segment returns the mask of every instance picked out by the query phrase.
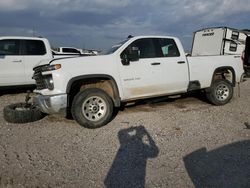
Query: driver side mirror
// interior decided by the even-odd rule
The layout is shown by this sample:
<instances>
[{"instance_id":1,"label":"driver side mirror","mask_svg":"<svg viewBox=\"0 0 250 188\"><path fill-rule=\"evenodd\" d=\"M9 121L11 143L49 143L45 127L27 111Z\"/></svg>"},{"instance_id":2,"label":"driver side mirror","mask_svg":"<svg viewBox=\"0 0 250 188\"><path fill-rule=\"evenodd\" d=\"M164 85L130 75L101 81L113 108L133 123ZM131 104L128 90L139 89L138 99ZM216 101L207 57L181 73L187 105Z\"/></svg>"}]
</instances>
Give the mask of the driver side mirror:
<instances>
[{"instance_id":1,"label":"driver side mirror","mask_svg":"<svg viewBox=\"0 0 250 188\"><path fill-rule=\"evenodd\" d=\"M125 65L129 65L131 61L138 61L139 59L139 51L138 47L129 47L122 56L122 64Z\"/></svg>"}]
</instances>

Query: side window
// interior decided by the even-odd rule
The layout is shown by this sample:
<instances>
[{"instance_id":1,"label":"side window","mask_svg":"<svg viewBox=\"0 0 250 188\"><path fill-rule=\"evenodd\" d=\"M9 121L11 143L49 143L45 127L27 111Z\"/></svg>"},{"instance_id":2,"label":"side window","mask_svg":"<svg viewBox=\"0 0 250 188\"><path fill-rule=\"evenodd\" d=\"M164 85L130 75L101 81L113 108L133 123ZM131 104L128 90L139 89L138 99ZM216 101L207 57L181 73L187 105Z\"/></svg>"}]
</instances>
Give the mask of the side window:
<instances>
[{"instance_id":1,"label":"side window","mask_svg":"<svg viewBox=\"0 0 250 188\"><path fill-rule=\"evenodd\" d=\"M240 39L239 38L239 32L235 31L232 31L232 34L231 39L236 40Z\"/></svg>"},{"instance_id":2,"label":"side window","mask_svg":"<svg viewBox=\"0 0 250 188\"><path fill-rule=\"evenodd\" d=\"M25 40L24 43L24 48L23 55L45 55L46 53L46 48L44 42L40 40Z\"/></svg>"},{"instance_id":3,"label":"side window","mask_svg":"<svg viewBox=\"0 0 250 188\"><path fill-rule=\"evenodd\" d=\"M136 47L140 50L139 51L140 58L154 58L156 57L156 53L154 45L152 39L148 39L148 38L146 39L139 39L135 41L131 44L129 45L127 49L134 47Z\"/></svg>"},{"instance_id":4,"label":"side window","mask_svg":"<svg viewBox=\"0 0 250 188\"><path fill-rule=\"evenodd\" d=\"M180 55L178 48L174 40L172 39L161 38L160 40L159 38L159 43L162 53L164 57L179 57Z\"/></svg>"},{"instance_id":5,"label":"side window","mask_svg":"<svg viewBox=\"0 0 250 188\"><path fill-rule=\"evenodd\" d=\"M20 40L14 40L10 39L8 40L0 40L0 55L19 55L20 47Z\"/></svg>"},{"instance_id":6,"label":"side window","mask_svg":"<svg viewBox=\"0 0 250 188\"><path fill-rule=\"evenodd\" d=\"M237 44L233 42L231 42L230 45L229 50L235 52L237 51Z\"/></svg>"}]
</instances>

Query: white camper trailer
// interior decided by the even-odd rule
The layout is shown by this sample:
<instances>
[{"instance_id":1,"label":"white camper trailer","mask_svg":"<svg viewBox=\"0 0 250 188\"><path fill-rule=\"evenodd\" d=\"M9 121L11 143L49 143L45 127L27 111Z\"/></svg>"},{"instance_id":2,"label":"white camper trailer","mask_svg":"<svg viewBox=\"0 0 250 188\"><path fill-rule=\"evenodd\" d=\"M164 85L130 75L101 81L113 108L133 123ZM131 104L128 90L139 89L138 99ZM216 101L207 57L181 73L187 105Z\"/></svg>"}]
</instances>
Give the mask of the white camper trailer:
<instances>
[{"instance_id":1,"label":"white camper trailer","mask_svg":"<svg viewBox=\"0 0 250 188\"><path fill-rule=\"evenodd\" d=\"M242 54L245 48L245 44L247 36L250 36L250 30L241 30L225 27L218 27L216 28L208 28L200 30L194 32L193 38L192 53L191 51L192 56L209 55L221 55L238 54Z\"/></svg>"}]
</instances>

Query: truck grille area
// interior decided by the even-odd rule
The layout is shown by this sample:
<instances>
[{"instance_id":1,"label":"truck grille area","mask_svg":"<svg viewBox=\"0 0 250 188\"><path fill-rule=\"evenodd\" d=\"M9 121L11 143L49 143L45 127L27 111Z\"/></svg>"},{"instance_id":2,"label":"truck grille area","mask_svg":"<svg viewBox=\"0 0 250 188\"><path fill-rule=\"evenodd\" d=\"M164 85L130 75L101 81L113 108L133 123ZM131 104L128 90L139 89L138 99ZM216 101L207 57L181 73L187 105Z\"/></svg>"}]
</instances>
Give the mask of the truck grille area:
<instances>
[{"instance_id":1,"label":"truck grille area","mask_svg":"<svg viewBox=\"0 0 250 188\"><path fill-rule=\"evenodd\" d=\"M42 74L42 69L41 67L37 67L32 70L34 70L34 74L32 78L36 81L36 89L38 90L47 89L47 86L44 78Z\"/></svg>"}]
</instances>

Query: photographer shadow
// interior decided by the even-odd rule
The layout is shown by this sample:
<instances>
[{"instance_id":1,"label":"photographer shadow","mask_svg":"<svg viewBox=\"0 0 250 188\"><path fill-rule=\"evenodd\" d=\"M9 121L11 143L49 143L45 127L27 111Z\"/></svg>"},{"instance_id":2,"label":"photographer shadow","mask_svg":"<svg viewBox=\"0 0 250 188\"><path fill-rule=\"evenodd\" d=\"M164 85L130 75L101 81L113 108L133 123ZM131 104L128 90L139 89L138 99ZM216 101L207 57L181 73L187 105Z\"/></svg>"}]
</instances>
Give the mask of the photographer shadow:
<instances>
[{"instance_id":1,"label":"photographer shadow","mask_svg":"<svg viewBox=\"0 0 250 188\"><path fill-rule=\"evenodd\" d=\"M119 131L118 136L120 143L120 147L118 151L111 167L108 173L104 182L107 188L115 188L120 187L118 188L133 187L145 187L145 182L147 159L150 158L154 158L158 156L159 150L155 143L147 131L142 125L137 127L133 127Z\"/></svg>"},{"instance_id":2,"label":"photographer shadow","mask_svg":"<svg viewBox=\"0 0 250 188\"><path fill-rule=\"evenodd\" d=\"M191 153L183 158L185 165L187 171L192 181L196 188L205 187L235 188L238 187L250 187L250 140L245 140L247 141L242 141L233 143L211 151L207 151L205 147Z\"/></svg>"}]
</instances>

